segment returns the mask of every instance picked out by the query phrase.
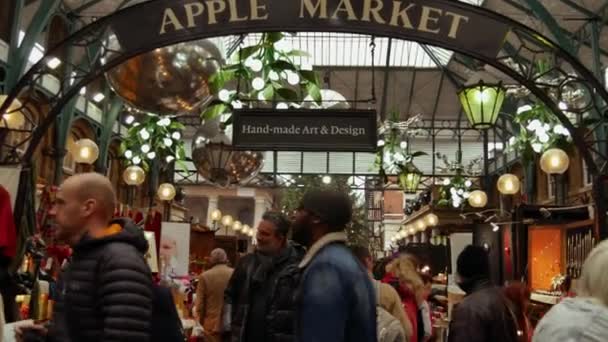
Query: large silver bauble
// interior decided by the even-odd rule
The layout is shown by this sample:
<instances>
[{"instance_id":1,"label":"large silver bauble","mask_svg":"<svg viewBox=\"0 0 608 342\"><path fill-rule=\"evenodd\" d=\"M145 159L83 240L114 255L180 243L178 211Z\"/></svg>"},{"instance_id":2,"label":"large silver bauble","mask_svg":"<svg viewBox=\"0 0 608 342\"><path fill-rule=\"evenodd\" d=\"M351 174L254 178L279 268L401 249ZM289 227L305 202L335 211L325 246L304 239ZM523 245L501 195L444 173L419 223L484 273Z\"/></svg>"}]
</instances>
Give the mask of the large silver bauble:
<instances>
[{"instance_id":1,"label":"large silver bauble","mask_svg":"<svg viewBox=\"0 0 608 342\"><path fill-rule=\"evenodd\" d=\"M218 121L211 121L202 125L194 135L192 143L192 160L197 169L198 173L207 181L213 184L224 187L235 185L243 184L247 182L257 175L262 168L264 159L263 154L259 152L233 150L231 139L219 125Z\"/></svg>"},{"instance_id":2,"label":"large silver bauble","mask_svg":"<svg viewBox=\"0 0 608 342\"><path fill-rule=\"evenodd\" d=\"M199 113L202 106L206 105L211 99L208 83L209 78L221 68L221 54L219 50L211 41L202 40L194 42L182 43L157 49L134 57L107 72L106 77L113 90L130 105L142 111L163 115L173 115Z\"/></svg>"}]
</instances>

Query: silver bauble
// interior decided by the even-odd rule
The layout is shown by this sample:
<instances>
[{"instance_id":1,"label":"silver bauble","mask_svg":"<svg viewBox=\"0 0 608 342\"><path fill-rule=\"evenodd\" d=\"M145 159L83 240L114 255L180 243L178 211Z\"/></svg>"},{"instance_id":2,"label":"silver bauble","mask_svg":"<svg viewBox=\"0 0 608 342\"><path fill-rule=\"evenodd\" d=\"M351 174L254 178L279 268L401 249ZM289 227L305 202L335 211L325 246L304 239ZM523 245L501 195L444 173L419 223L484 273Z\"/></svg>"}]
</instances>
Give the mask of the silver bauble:
<instances>
[{"instance_id":1,"label":"silver bauble","mask_svg":"<svg viewBox=\"0 0 608 342\"><path fill-rule=\"evenodd\" d=\"M264 159L262 153L249 151L239 151L233 150L231 139L226 134L221 125L218 130L218 121L215 120L205 123L198 129L193 138L192 145L192 160L202 178L213 184L224 187L235 185L243 184L247 182L257 175L262 168Z\"/></svg>"},{"instance_id":2,"label":"silver bauble","mask_svg":"<svg viewBox=\"0 0 608 342\"><path fill-rule=\"evenodd\" d=\"M194 42L183 43L156 49L132 58L112 69L106 73L107 80L114 91L130 105L142 111L163 115L174 115L199 113L202 106L206 105L211 99L208 83L209 78L221 68L221 54L218 48L208 39ZM109 45L116 44L115 38L110 38Z\"/></svg>"}]
</instances>

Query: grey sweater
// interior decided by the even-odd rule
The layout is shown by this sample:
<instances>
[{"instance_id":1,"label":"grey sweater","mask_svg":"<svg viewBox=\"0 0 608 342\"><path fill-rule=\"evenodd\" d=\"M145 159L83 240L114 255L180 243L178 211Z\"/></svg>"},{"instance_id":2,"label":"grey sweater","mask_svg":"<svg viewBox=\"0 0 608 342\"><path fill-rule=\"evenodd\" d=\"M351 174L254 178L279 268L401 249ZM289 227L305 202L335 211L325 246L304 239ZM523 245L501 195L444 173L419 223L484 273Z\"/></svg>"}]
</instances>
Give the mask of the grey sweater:
<instances>
[{"instance_id":1,"label":"grey sweater","mask_svg":"<svg viewBox=\"0 0 608 342\"><path fill-rule=\"evenodd\" d=\"M597 301L589 298L577 297L579 298L568 298L553 307L544 317L539 323L534 333L533 342L550 342L561 341L566 342L570 341L583 342L603 342L608 341L608 308Z\"/></svg>"}]
</instances>

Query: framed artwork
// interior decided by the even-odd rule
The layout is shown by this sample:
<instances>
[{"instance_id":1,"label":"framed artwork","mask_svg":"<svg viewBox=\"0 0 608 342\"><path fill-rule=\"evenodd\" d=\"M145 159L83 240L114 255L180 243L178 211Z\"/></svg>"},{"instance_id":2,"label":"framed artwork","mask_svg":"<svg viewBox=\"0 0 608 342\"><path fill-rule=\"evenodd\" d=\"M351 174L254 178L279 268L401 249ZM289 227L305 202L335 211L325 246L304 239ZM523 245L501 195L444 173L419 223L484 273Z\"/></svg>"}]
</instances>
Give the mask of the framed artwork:
<instances>
[{"instance_id":1,"label":"framed artwork","mask_svg":"<svg viewBox=\"0 0 608 342\"><path fill-rule=\"evenodd\" d=\"M175 277L188 276L191 225L190 227L190 223L168 222L162 222L161 231L161 239L159 251L159 257L161 272L163 276Z\"/></svg>"},{"instance_id":2,"label":"framed artwork","mask_svg":"<svg viewBox=\"0 0 608 342\"><path fill-rule=\"evenodd\" d=\"M158 258L156 247L156 243L155 236L154 232L145 231L144 234L149 246L147 251L145 255L146 260L153 274L159 272Z\"/></svg>"}]
</instances>

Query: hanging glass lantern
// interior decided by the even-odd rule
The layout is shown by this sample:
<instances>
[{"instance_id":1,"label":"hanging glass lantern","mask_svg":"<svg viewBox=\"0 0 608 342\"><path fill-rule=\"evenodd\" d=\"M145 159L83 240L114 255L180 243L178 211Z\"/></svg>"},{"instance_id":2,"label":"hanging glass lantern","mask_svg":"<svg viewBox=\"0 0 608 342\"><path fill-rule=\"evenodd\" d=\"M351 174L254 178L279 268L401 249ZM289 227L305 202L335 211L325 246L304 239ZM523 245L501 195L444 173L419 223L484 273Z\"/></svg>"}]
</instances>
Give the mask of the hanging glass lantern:
<instances>
[{"instance_id":1,"label":"hanging glass lantern","mask_svg":"<svg viewBox=\"0 0 608 342\"><path fill-rule=\"evenodd\" d=\"M471 192L468 199L468 202L471 207L478 208L482 208L486 206L488 200L487 195L484 191L480 190L476 190L472 192Z\"/></svg>"},{"instance_id":2,"label":"hanging glass lantern","mask_svg":"<svg viewBox=\"0 0 608 342\"><path fill-rule=\"evenodd\" d=\"M20 110L23 106L18 99L14 99L4 114L0 115L0 127L5 127L11 129L17 129L22 127L25 123L25 118L23 114ZM8 97L7 95L0 95L0 107L2 106Z\"/></svg>"},{"instance_id":3,"label":"hanging glass lantern","mask_svg":"<svg viewBox=\"0 0 608 342\"><path fill-rule=\"evenodd\" d=\"M176 193L175 187L172 184L168 183L164 183L160 185L158 189L157 194L160 200L165 201L171 201L175 197Z\"/></svg>"},{"instance_id":4,"label":"hanging glass lantern","mask_svg":"<svg viewBox=\"0 0 608 342\"><path fill-rule=\"evenodd\" d=\"M458 94L461 104L469 120L472 127L476 129L487 129L493 127L497 119L505 98L506 90L501 83L495 84L484 84L482 80L478 84L467 86L460 90Z\"/></svg>"},{"instance_id":5,"label":"hanging glass lantern","mask_svg":"<svg viewBox=\"0 0 608 342\"><path fill-rule=\"evenodd\" d=\"M399 180L401 188L407 193L415 193L418 189L419 184L423 173L418 170L418 169L413 163L409 162L404 166L399 175Z\"/></svg>"},{"instance_id":6,"label":"hanging glass lantern","mask_svg":"<svg viewBox=\"0 0 608 342\"><path fill-rule=\"evenodd\" d=\"M568 169L569 165L569 158L566 152L560 149L556 148L552 148L544 152L540 160L540 166L543 171L548 174L563 174Z\"/></svg>"},{"instance_id":7,"label":"hanging glass lantern","mask_svg":"<svg viewBox=\"0 0 608 342\"><path fill-rule=\"evenodd\" d=\"M519 192L520 188L520 182L517 176L510 174L504 174L498 179L497 184L497 188L499 192L505 195L513 195Z\"/></svg>"},{"instance_id":8,"label":"hanging glass lantern","mask_svg":"<svg viewBox=\"0 0 608 342\"><path fill-rule=\"evenodd\" d=\"M124 180L126 184L133 186L138 186L142 184L145 180L145 172L141 167L137 166L133 165L135 166L131 166L127 167L123 173L123 180Z\"/></svg>"},{"instance_id":9,"label":"hanging glass lantern","mask_svg":"<svg viewBox=\"0 0 608 342\"><path fill-rule=\"evenodd\" d=\"M99 149L97 145L93 140L89 139L81 139L76 141L71 152L73 156L76 163L93 164L97 159L99 155Z\"/></svg>"}]
</instances>

